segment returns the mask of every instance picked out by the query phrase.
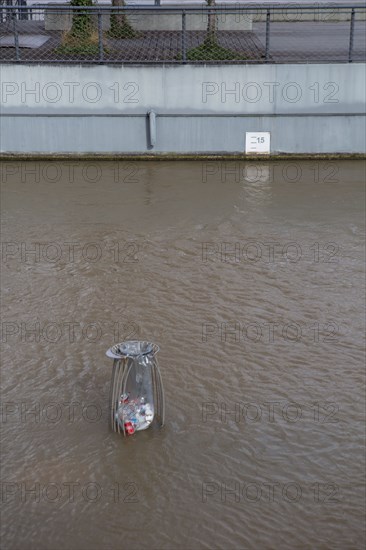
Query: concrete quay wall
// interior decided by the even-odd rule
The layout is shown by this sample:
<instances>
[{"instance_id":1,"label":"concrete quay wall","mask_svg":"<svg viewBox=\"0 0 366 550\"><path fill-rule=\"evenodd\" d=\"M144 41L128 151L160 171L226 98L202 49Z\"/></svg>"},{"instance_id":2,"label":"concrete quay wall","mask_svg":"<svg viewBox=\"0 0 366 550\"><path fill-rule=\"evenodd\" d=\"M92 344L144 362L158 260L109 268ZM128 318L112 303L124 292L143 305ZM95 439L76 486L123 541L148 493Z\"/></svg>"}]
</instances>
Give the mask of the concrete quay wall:
<instances>
[{"instance_id":1,"label":"concrete quay wall","mask_svg":"<svg viewBox=\"0 0 366 550\"><path fill-rule=\"evenodd\" d=\"M215 65L143 66L64 66L15 64L1 66L1 114L0 119L1 153L8 154L157 154L241 154L246 152L246 132L270 132L270 154L311 154L366 153L365 105L365 63L341 64Z\"/></svg>"}]
</instances>

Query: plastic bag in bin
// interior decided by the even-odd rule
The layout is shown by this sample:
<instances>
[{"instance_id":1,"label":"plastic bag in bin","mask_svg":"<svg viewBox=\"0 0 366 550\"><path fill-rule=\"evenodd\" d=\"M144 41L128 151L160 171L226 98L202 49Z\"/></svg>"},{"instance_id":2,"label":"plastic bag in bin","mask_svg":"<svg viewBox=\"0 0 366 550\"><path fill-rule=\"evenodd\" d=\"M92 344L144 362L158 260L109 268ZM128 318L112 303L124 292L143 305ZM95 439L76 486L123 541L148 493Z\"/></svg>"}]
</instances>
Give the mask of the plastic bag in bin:
<instances>
[{"instance_id":1,"label":"plastic bag in bin","mask_svg":"<svg viewBox=\"0 0 366 550\"><path fill-rule=\"evenodd\" d=\"M158 345L145 341L126 341L113 346L106 352L107 356L113 359L112 375L110 393L111 426L114 431L126 435L132 435L138 431L147 429L154 421L161 427L164 423L164 394L161 376L156 356L159 349Z\"/></svg>"}]
</instances>

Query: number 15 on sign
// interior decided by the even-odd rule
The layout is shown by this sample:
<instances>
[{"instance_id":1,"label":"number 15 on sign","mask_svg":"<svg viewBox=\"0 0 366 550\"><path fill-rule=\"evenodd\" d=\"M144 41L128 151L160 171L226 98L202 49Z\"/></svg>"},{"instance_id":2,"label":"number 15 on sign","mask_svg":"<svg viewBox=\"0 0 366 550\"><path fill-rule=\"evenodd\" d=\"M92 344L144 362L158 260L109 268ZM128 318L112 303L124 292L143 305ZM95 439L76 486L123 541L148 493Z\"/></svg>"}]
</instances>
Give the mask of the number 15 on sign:
<instances>
[{"instance_id":1,"label":"number 15 on sign","mask_svg":"<svg viewBox=\"0 0 366 550\"><path fill-rule=\"evenodd\" d=\"M246 132L245 147L245 154L251 153L258 154L270 154L270 132Z\"/></svg>"}]
</instances>

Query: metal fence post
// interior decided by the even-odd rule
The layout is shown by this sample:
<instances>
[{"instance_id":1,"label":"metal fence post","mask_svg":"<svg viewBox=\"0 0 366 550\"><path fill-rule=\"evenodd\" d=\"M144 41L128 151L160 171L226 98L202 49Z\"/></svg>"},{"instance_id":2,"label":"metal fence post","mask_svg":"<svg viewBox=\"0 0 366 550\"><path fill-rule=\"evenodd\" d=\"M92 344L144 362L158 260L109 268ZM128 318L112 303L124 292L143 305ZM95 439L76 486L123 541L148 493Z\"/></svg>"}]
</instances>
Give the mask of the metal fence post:
<instances>
[{"instance_id":1,"label":"metal fence post","mask_svg":"<svg viewBox=\"0 0 366 550\"><path fill-rule=\"evenodd\" d=\"M350 64L352 61L353 48L354 40L354 32L355 14L355 10L356 9L352 8L351 15L350 31L349 50L349 56L348 60Z\"/></svg>"},{"instance_id":2,"label":"metal fence post","mask_svg":"<svg viewBox=\"0 0 366 550\"><path fill-rule=\"evenodd\" d=\"M267 60L269 59L270 39L270 9L267 9L266 20L266 36L265 55L265 59Z\"/></svg>"},{"instance_id":3,"label":"metal fence post","mask_svg":"<svg viewBox=\"0 0 366 550\"><path fill-rule=\"evenodd\" d=\"M98 12L98 41L99 57L99 61L103 61L104 56L103 43L103 39L102 16L101 12Z\"/></svg>"},{"instance_id":4,"label":"metal fence post","mask_svg":"<svg viewBox=\"0 0 366 550\"><path fill-rule=\"evenodd\" d=\"M14 10L12 14L13 21L13 25L14 39L16 56L16 60L19 61L20 61L20 56L19 41L19 37L16 22L16 14Z\"/></svg>"},{"instance_id":5,"label":"metal fence post","mask_svg":"<svg viewBox=\"0 0 366 550\"><path fill-rule=\"evenodd\" d=\"M182 61L185 62L186 62L186 13L184 9L182 12Z\"/></svg>"}]
</instances>

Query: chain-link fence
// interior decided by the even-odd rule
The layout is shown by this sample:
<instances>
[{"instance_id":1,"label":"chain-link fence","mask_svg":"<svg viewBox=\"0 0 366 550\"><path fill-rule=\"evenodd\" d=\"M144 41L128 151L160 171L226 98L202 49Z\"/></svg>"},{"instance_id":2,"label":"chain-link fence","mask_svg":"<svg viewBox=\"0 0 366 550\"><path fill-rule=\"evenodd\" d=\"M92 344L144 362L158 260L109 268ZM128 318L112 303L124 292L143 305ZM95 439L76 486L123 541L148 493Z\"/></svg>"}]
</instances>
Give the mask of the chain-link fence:
<instances>
[{"instance_id":1,"label":"chain-link fence","mask_svg":"<svg viewBox=\"0 0 366 550\"><path fill-rule=\"evenodd\" d=\"M189 7L185 8L164 5L116 7L108 6L72 6L65 4L50 5L35 4L26 6L24 0L12 7L6 3L0 4L0 63L22 62L27 63L172 63L178 64L187 63L203 64L214 63L244 64L251 63L281 63L356 62L365 61L366 55L366 4L357 4L321 6L317 4L304 6L294 5L261 6L239 5Z\"/></svg>"}]
</instances>

